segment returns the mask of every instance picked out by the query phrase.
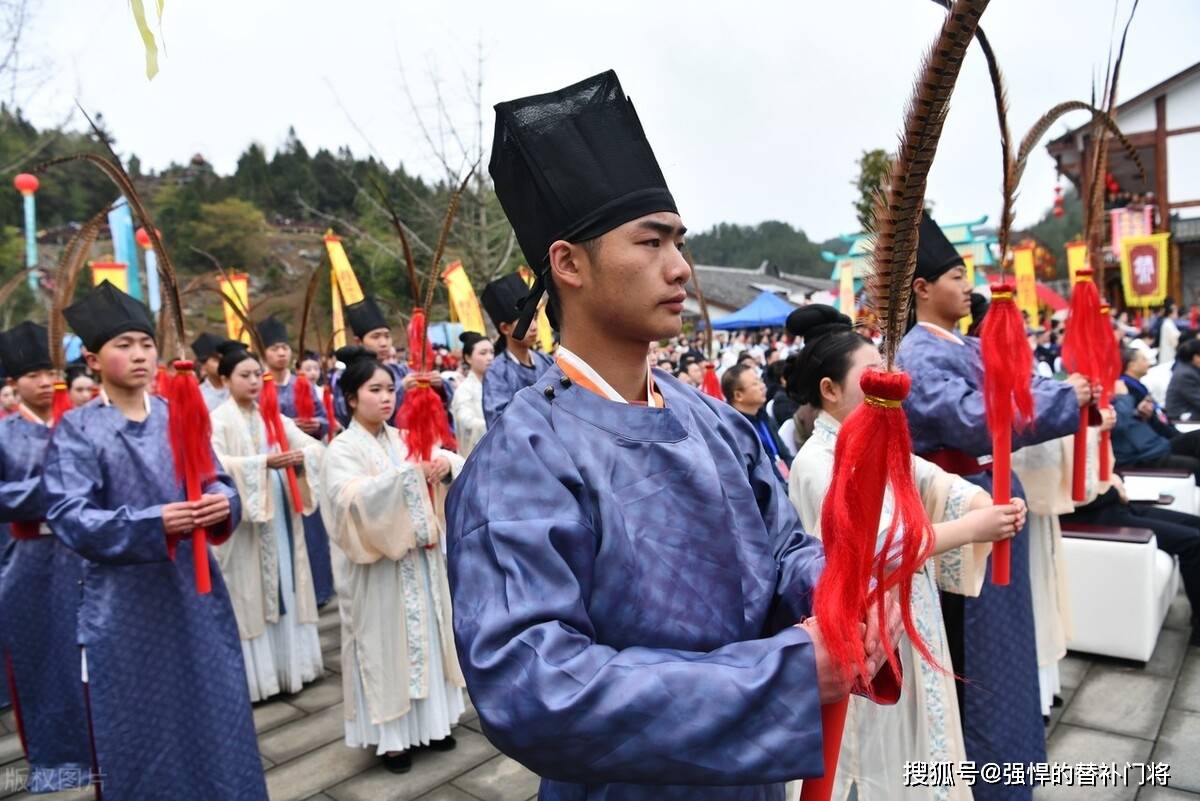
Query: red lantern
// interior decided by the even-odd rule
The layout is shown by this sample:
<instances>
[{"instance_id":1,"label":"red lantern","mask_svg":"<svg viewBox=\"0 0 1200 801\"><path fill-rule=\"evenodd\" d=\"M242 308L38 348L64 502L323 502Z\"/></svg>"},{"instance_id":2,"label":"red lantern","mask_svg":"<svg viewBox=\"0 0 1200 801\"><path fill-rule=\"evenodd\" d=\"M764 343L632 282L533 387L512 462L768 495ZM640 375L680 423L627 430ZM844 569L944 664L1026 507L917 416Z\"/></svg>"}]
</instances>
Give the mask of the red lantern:
<instances>
[{"instance_id":1,"label":"red lantern","mask_svg":"<svg viewBox=\"0 0 1200 801\"><path fill-rule=\"evenodd\" d=\"M23 173L17 175L14 179L14 187L23 195L30 195L36 192L40 185L39 179L34 175L27 173Z\"/></svg>"},{"instance_id":2,"label":"red lantern","mask_svg":"<svg viewBox=\"0 0 1200 801\"><path fill-rule=\"evenodd\" d=\"M1062 187L1056 185L1054 190L1055 192L1055 197L1053 211L1053 216L1056 218L1060 218L1064 216L1065 212L1064 207Z\"/></svg>"},{"instance_id":3,"label":"red lantern","mask_svg":"<svg viewBox=\"0 0 1200 801\"><path fill-rule=\"evenodd\" d=\"M141 227L136 231L135 238L138 245L144 249L149 249L153 246L151 240L145 228ZM162 236L161 231L155 230L161 242Z\"/></svg>"}]
</instances>

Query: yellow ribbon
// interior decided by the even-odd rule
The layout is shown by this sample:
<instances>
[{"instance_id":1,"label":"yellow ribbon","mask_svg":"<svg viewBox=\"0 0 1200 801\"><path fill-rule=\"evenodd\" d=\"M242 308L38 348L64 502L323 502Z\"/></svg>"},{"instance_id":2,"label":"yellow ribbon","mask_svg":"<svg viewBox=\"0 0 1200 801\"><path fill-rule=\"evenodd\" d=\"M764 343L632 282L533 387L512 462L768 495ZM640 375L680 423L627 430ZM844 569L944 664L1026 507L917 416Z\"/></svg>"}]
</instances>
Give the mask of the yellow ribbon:
<instances>
[{"instance_id":1,"label":"yellow ribbon","mask_svg":"<svg viewBox=\"0 0 1200 801\"><path fill-rule=\"evenodd\" d=\"M893 409L902 407L901 401L887 399L871 395L866 395L864 399L865 403L880 408Z\"/></svg>"}]
</instances>

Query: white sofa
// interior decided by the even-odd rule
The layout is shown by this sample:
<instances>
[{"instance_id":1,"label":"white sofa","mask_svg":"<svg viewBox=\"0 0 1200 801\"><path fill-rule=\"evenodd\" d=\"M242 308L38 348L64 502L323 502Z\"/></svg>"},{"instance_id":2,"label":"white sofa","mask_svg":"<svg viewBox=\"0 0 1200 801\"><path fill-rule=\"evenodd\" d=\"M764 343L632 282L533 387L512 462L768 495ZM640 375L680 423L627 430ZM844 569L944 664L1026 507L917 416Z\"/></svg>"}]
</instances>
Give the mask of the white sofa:
<instances>
[{"instance_id":1,"label":"white sofa","mask_svg":"<svg viewBox=\"0 0 1200 801\"><path fill-rule=\"evenodd\" d=\"M1074 632L1067 646L1072 650L1145 662L1150 658L1169 607L1178 590L1179 580L1174 557L1158 549L1153 533L1147 529L1064 524L1062 532Z\"/></svg>"},{"instance_id":2,"label":"white sofa","mask_svg":"<svg viewBox=\"0 0 1200 801\"><path fill-rule=\"evenodd\" d=\"M1143 499L1156 498L1161 495L1170 496L1170 501L1164 508L1192 514L1200 514L1200 501L1194 476L1185 470L1170 468L1121 468L1119 472L1131 499Z\"/></svg>"}]
</instances>

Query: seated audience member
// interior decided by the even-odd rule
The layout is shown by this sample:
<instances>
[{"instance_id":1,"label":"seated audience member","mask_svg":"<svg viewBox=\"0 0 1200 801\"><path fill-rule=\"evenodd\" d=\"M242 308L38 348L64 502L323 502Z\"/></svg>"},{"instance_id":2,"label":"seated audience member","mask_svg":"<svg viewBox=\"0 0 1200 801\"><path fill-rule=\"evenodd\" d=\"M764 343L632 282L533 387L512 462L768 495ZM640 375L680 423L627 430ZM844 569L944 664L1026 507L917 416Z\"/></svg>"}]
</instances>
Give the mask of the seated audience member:
<instances>
[{"instance_id":1,"label":"seated audience member","mask_svg":"<svg viewBox=\"0 0 1200 801\"><path fill-rule=\"evenodd\" d=\"M744 415L754 428L765 450L781 478L787 480L793 453L780 439L776 428L765 412L766 398L766 386L755 368L740 362L727 370L722 377L721 383L722 391L728 403Z\"/></svg>"},{"instance_id":2,"label":"seated audience member","mask_svg":"<svg viewBox=\"0 0 1200 801\"><path fill-rule=\"evenodd\" d=\"M1125 382L1117 382L1112 404L1118 418L1111 435L1116 468L1174 468L1186 470L1197 476L1200 483L1200 459L1196 454L1196 437L1182 435L1168 436L1168 429L1163 428L1165 421L1160 420L1155 413L1152 397L1148 395L1137 405Z\"/></svg>"},{"instance_id":3,"label":"seated audience member","mask_svg":"<svg viewBox=\"0 0 1200 801\"><path fill-rule=\"evenodd\" d=\"M1166 395L1166 412L1171 419L1184 421L1193 420L1200 421L1200 340L1194 337L1182 342L1177 352Z\"/></svg>"}]
</instances>

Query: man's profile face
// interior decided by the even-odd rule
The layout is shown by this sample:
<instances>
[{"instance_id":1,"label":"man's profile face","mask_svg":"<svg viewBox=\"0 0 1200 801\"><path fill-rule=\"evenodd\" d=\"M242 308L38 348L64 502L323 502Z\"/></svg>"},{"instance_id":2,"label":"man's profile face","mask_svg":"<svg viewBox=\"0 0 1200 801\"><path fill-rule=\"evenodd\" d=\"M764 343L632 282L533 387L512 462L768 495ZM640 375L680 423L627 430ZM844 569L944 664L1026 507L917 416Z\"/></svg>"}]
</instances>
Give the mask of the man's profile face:
<instances>
[{"instance_id":1,"label":"man's profile face","mask_svg":"<svg viewBox=\"0 0 1200 801\"><path fill-rule=\"evenodd\" d=\"M685 229L679 214L660 211L626 223L599 237L590 253L582 249L580 302L588 307L590 316L609 330L619 331L632 340L656 341L676 336L681 332L683 307L686 296L684 286L692 274L682 252Z\"/></svg>"}]
</instances>

